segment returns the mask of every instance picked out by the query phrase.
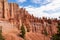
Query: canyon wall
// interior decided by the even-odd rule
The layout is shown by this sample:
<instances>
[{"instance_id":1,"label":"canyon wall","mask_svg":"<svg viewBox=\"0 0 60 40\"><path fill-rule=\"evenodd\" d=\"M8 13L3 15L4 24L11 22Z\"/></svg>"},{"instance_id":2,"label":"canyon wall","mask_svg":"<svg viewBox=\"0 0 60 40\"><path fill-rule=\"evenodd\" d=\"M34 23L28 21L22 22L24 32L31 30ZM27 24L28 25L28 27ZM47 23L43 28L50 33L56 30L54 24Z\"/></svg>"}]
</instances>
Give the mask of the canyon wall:
<instances>
[{"instance_id":1,"label":"canyon wall","mask_svg":"<svg viewBox=\"0 0 60 40\"><path fill-rule=\"evenodd\" d=\"M25 8L19 8L19 6L16 3L8 3L7 0L0 0L0 21L3 21L3 22L6 21L7 24L7 26L5 27L6 28L5 30L12 29L12 30L9 31L13 31L12 33L14 33L15 31L13 31L14 28L16 28L19 32L21 31L19 31L21 29L22 23L23 24L26 32L26 36L25 36L26 40L50 40L50 38L52 35L57 33L57 26L58 26L58 22L59 20L56 19L55 17L54 19L47 19L48 18L42 17L42 18L38 18L33 16L34 16L29 14L28 11L27 12ZM5 40L13 40L13 39L9 39L9 37L11 37L10 33L7 34L6 35L9 35L7 36L8 37L8 39ZM17 39L15 39L16 40L18 39L18 40L20 40L19 37L17 35L11 34L15 36L15 38L17 38ZM3 30L3 34L4 34L4 30ZM12 25L11 27L10 25ZM4 25L3 23L2 24ZM13 30L12 27L13 27ZM22 37L21 40L22 40ZM4 28L4 26L3 27ZM9 28L7 29L7 28ZM8 22L8 23L7 23ZM7 27L7 28L6 28ZM10 35L10 36L9 36Z\"/></svg>"}]
</instances>

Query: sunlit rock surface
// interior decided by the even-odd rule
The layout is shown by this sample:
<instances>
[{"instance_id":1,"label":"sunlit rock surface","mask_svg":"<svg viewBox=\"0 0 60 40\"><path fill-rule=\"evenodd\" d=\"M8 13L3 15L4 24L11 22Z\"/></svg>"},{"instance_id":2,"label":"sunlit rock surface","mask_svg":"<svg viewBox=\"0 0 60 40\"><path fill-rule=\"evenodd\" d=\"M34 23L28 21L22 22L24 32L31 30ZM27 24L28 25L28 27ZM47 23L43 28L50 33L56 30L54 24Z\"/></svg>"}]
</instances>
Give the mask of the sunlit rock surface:
<instances>
[{"instance_id":1,"label":"sunlit rock surface","mask_svg":"<svg viewBox=\"0 0 60 40\"><path fill-rule=\"evenodd\" d=\"M27 40L50 40L52 35L57 33L57 30L58 22L60 22L60 20L55 19L57 18L49 19L48 19L44 17L41 18L35 17L32 15L30 15L28 11L25 11L27 10L23 8L19 8L19 6L15 3L8 3L7 0L0 0L0 27L2 30L2 34L5 39L6 40L24 40L24 39L20 37L22 36L18 36L22 34L20 33L21 31L21 27L23 23L25 29L25 33L26 31L25 38ZM45 34L45 32L46 32L46 33Z\"/></svg>"}]
</instances>

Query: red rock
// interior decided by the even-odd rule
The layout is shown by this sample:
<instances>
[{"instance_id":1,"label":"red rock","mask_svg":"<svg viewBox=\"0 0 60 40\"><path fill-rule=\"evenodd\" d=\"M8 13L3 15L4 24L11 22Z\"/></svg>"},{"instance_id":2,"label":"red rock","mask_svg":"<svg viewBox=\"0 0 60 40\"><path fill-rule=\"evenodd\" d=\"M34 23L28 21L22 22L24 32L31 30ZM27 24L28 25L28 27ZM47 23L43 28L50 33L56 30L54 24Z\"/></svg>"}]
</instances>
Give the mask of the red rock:
<instances>
[{"instance_id":1,"label":"red rock","mask_svg":"<svg viewBox=\"0 0 60 40\"><path fill-rule=\"evenodd\" d=\"M21 25L23 24L26 31L26 37L25 37L27 40L50 40L50 36L57 33L57 23L60 22L59 20L56 19L48 19L44 17L43 18L37 18L37 17L35 17L32 15L29 14L28 11L25 10L24 8L19 8L19 6L16 3L8 3L7 0L5 0L3 1L3 0L0 0L0 8L2 9L0 10L0 21L3 21L3 23L1 25L3 24L4 25L3 23L5 23L4 21L6 21L7 25L5 25L8 29L7 29L5 31L9 29L12 29L11 27L13 26L13 30L10 30L9 33L6 32L7 34L4 34L4 31L3 31L3 35L7 35L7 36L5 36L6 40L23 40L23 39L17 36L20 32L21 31L20 29L21 29ZM48 36L46 36L43 34L46 28L46 30L48 34ZM11 24L12 26L10 26ZM27 31L29 31L28 33ZM20 31L19 31L20 30Z\"/></svg>"}]
</instances>

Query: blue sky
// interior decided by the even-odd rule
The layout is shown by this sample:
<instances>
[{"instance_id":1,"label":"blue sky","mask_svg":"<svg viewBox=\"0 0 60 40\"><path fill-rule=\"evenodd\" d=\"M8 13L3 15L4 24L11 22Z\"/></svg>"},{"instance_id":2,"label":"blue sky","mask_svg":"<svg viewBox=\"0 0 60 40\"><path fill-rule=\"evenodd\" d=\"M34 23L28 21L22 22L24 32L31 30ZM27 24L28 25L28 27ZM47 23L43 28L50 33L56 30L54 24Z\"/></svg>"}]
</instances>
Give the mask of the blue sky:
<instances>
[{"instance_id":1,"label":"blue sky","mask_svg":"<svg viewBox=\"0 0 60 40\"><path fill-rule=\"evenodd\" d=\"M14 2L18 4L20 6L18 7L23 7L24 8L31 14L32 14L37 17L44 17L42 16L53 18L58 18L60 15L60 0L8 0L9 4L10 2Z\"/></svg>"},{"instance_id":2,"label":"blue sky","mask_svg":"<svg viewBox=\"0 0 60 40\"><path fill-rule=\"evenodd\" d=\"M41 2L38 2L38 1L37 2L32 2L32 0L25 0L25 1L20 1L20 0L8 0L8 1L10 3L10 2L14 2L17 3L19 6L25 7L30 5L34 7L39 7L43 5L46 5L49 4L50 2L46 1L46 0L40 0ZM38 2L38 3L37 2ZM45 3L46 2L46 3ZM44 4L43 3L44 3Z\"/></svg>"}]
</instances>

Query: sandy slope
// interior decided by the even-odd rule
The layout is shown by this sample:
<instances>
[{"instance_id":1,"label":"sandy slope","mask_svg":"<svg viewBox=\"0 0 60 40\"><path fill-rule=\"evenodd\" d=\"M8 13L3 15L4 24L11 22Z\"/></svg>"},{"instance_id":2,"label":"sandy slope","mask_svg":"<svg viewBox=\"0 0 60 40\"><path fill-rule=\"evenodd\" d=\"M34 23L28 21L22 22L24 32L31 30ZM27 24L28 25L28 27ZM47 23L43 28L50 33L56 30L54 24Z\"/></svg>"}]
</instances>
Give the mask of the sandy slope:
<instances>
[{"instance_id":1,"label":"sandy slope","mask_svg":"<svg viewBox=\"0 0 60 40\"><path fill-rule=\"evenodd\" d=\"M22 38L17 35L21 32L18 30L18 29L8 22L4 21L0 21L0 27L2 27L2 33L5 39L6 40L24 40Z\"/></svg>"}]
</instances>

